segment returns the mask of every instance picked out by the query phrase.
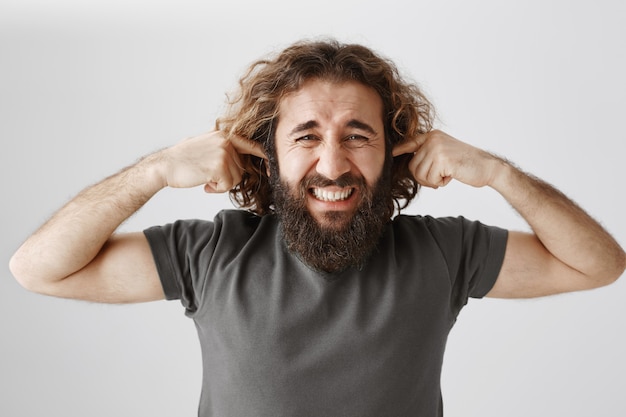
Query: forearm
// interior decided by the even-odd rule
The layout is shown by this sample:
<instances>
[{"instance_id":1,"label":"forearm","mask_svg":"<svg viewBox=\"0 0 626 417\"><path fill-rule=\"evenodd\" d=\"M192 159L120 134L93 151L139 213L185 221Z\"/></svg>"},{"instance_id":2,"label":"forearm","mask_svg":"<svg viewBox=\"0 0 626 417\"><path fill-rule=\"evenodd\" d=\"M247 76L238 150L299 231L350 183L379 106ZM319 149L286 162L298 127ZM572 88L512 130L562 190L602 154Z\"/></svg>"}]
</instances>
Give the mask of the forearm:
<instances>
[{"instance_id":1,"label":"forearm","mask_svg":"<svg viewBox=\"0 0 626 417\"><path fill-rule=\"evenodd\" d=\"M623 272L626 265L626 256L623 250L608 232L582 209L556 189L543 181L526 174L505 161L498 160L491 186L500 193L527 222L544 247L556 258L566 265L584 275L598 285L608 284L618 278Z\"/></svg>"},{"instance_id":2,"label":"forearm","mask_svg":"<svg viewBox=\"0 0 626 417\"><path fill-rule=\"evenodd\" d=\"M16 278L26 287L32 288L37 285L52 283L61 280L86 266L98 253L120 224L133 214L151 198L163 186L158 169L158 153L143 159L136 164L84 190L62 208L21 246L11 260L11 269Z\"/></svg>"}]
</instances>

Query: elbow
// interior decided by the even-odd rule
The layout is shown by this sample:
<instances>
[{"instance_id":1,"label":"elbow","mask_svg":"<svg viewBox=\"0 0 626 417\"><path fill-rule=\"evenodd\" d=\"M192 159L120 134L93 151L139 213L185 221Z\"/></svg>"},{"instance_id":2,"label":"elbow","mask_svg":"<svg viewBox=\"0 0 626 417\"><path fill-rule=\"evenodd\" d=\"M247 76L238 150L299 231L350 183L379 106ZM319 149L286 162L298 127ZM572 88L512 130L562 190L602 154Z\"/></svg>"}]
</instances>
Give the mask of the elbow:
<instances>
[{"instance_id":1,"label":"elbow","mask_svg":"<svg viewBox=\"0 0 626 417\"><path fill-rule=\"evenodd\" d=\"M626 252L620 248L620 252L621 252L618 257L618 259L616 271L614 275L614 279L610 282L614 282L619 278L624 275L624 273L626 270Z\"/></svg>"},{"instance_id":2,"label":"elbow","mask_svg":"<svg viewBox=\"0 0 626 417\"><path fill-rule=\"evenodd\" d=\"M29 291L37 293L46 294L45 288L46 281L38 276L32 271L31 262L18 251L11 258L9 262L9 268L11 273L18 283L24 288Z\"/></svg>"},{"instance_id":3,"label":"elbow","mask_svg":"<svg viewBox=\"0 0 626 417\"><path fill-rule=\"evenodd\" d=\"M11 258L9 262L9 269L11 273L15 279L21 286L30 291L34 291L34 280L29 277L26 266L26 262L21 257L19 252L16 252Z\"/></svg>"},{"instance_id":4,"label":"elbow","mask_svg":"<svg viewBox=\"0 0 626 417\"><path fill-rule=\"evenodd\" d=\"M609 285L614 283L623 275L626 268L626 253L618 245L615 255L609 260L604 261L601 269L601 273L597 274L598 287Z\"/></svg>"}]
</instances>

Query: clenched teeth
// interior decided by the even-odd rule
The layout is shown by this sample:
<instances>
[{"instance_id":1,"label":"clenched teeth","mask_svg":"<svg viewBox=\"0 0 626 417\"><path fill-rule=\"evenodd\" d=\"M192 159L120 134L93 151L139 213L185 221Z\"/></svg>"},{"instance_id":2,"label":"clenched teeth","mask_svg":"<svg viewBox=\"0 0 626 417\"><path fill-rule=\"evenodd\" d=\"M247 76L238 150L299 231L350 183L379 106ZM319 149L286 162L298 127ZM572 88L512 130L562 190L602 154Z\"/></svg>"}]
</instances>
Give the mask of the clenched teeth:
<instances>
[{"instance_id":1,"label":"clenched teeth","mask_svg":"<svg viewBox=\"0 0 626 417\"><path fill-rule=\"evenodd\" d=\"M328 191L323 189L317 188L313 188L312 191L313 195L319 200L326 201L330 202L341 201L345 200L350 197L354 190L355 189L351 188L339 191Z\"/></svg>"}]
</instances>

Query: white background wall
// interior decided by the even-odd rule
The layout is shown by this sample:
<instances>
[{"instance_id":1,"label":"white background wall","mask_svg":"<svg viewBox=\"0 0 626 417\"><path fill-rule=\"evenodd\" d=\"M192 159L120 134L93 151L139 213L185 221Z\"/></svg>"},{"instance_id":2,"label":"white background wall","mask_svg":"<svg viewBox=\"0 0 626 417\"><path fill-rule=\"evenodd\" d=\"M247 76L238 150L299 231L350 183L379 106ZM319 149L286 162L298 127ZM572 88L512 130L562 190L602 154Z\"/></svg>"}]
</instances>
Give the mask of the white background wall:
<instances>
[{"instance_id":1,"label":"white background wall","mask_svg":"<svg viewBox=\"0 0 626 417\"><path fill-rule=\"evenodd\" d=\"M304 37L333 36L341 40L364 43L396 61L403 71L422 85L438 107L441 128L466 141L502 155L557 186L599 219L624 246L626 239L623 156L626 85L626 3L620 0L570 1L409 1L321 0L306 2L232 0L220 2L160 1L0 0L0 169L2 184L0 263L0 416L194 416L199 396L201 365L195 328L175 301L128 306L107 306L42 297L25 291L11 278L7 261L23 239L79 190L129 164L145 154L211 128L223 108L224 96L252 60ZM592 292L525 301L471 300L450 336L443 376L446 416L622 416L626 414L626 373L624 323L626 315L626 279ZM496 193L453 184L440 191L425 191L407 212L440 215L459 214L512 229L526 228ZM128 231L187 217L211 218L219 209L231 206L225 196L206 196L201 189L164 191L122 227Z\"/></svg>"}]
</instances>

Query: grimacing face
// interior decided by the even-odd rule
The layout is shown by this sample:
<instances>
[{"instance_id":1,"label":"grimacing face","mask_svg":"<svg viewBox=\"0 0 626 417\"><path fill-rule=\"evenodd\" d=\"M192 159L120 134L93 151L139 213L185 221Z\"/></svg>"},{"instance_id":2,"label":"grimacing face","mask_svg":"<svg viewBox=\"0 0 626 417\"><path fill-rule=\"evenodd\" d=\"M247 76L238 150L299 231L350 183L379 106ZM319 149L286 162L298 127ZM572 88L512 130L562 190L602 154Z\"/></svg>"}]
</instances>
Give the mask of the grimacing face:
<instances>
[{"instance_id":1,"label":"grimacing face","mask_svg":"<svg viewBox=\"0 0 626 417\"><path fill-rule=\"evenodd\" d=\"M281 102L279 122L275 134L275 146L276 162L270 162L270 177L276 213L280 217L284 240L289 250L295 253L309 266L328 273L340 272L350 267L362 267L375 249L389 219L387 207L391 192L389 170L385 170L385 143L382 116L382 101L375 91L359 83L347 82L338 84L313 79ZM334 279L335 274L326 279Z\"/></svg>"},{"instance_id":2,"label":"grimacing face","mask_svg":"<svg viewBox=\"0 0 626 417\"><path fill-rule=\"evenodd\" d=\"M362 177L369 187L373 187L381 175L385 159L385 139L382 112L382 100L375 90L355 81L335 83L318 79L308 80L298 91L284 97L279 106L279 119L275 133L275 147L281 180L295 190L307 177L319 176L334 181L344 175ZM331 227L337 222L344 223L356 212L364 190L356 184L334 185L313 185L306 191L305 204L311 216L322 226Z\"/></svg>"}]
</instances>

